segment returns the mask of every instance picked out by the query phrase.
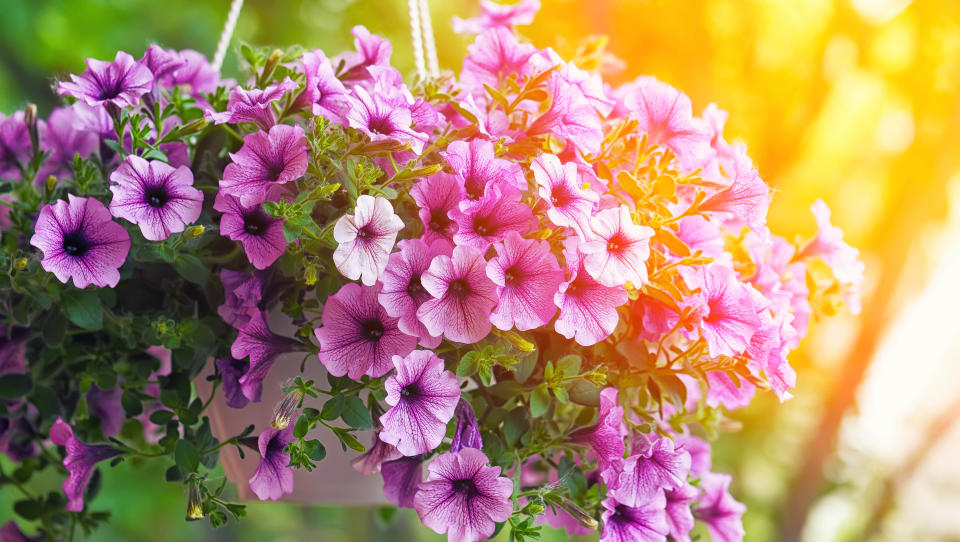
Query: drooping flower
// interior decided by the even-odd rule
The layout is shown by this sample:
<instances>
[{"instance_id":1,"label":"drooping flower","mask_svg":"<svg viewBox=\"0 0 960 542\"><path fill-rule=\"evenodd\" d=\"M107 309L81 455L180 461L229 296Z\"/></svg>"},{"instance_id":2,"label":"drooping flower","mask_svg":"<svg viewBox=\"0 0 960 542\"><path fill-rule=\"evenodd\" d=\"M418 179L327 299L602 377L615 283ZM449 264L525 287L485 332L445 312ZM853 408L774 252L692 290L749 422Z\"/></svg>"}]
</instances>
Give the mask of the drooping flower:
<instances>
[{"instance_id":1,"label":"drooping flower","mask_svg":"<svg viewBox=\"0 0 960 542\"><path fill-rule=\"evenodd\" d=\"M224 289L224 304L220 305L217 310L221 318L229 325L236 328L246 324L249 320L260 312L259 306L263 295L263 280L258 272L253 274L234 271L224 268L220 272L220 279Z\"/></svg>"},{"instance_id":2,"label":"drooping flower","mask_svg":"<svg viewBox=\"0 0 960 542\"><path fill-rule=\"evenodd\" d=\"M120 108L136 106L143 95L150 91L154 81L154 77L150 69L123 51L118 51L113 62L97 60L91 58L86 60L87 70L79 76L70 74L71 81L61 81L57 87L58 94L71 96L91 106L99 106L107 104Z\"/></svg>"},{"instance_id":3,"label":"drooping flower","mask_svg":"<svg viewBox=\"0 0 960 542\"><path fill-rule=\"evenodd\" d=\"M566 281L561 283L557 292L554 296L554 302L560 309L560 314L555 323L555 330L568 339L573 338L579 345L590 346L603 340L613 332L619 320L616 308L628 302L628 295L626 289L605 286L596 281L584 268L584 256L580 253L576 238L569 238L564 251L569 276Z\"/></svg>"},{"instance_id":4,"label":"drooping flower","mask_svg":"<svg viewBox=\"0 0 960 542\"><path fill-rule=\"evenodd\" d=\"M523 0L514 4L503 4L488 0L481 0L481 15L465 20L458 17L453 17L452 24L453 32L460 33L479 34L488 29L498 27L512 28L513 26L530 25L540 8L540 0Z\"/></svg>"},{"instance_id":5,"label":"drooping flower","mask_svg":"<svg viewBox=\"0 0 960 542\"><path fill-rule=\"evenodd\" d=\"M421 284L433 298L424 302L417 311L417 316L427 329L429 335L438 336L442 334L450 340L468 344L476 342L487 336L491 329L490 315L497 302L496 286L485 274L486 263L481 253L475 249L465 246L455 246L451 256L440 255L434 258L427 271L421 278Z\"/></svg>"},{"instance_id":6,"label":"drooping flower","mask_svg":"<svg viewBox=\"0 0 960 542\"><path fill-rule=\"evenodd\" d=\"M458 401L455 411L455 415L458 419L457 429L453 436L450 448L450 452L457 452L465 448L474 448L482 450L482 438L478 426L478 421L471 405L462 398Z\"/></svg>"},{"instance_id":7,"label":"drooping flower","mask_svg":"<svg viewBox=\"0 0 960 542\"><path fill-rule=\"evenodd\" d=\"M414 508L416 494L423 480L422 456L414 456L410 457L401 457L397 459L384 462L381 466L381 473L384 483L384 494L387 500L399 507Z\"/></svg>"},{"instance_id":8,"label":"drooping flower","mask_svg":"<svg viewBox=\"0 0 960 542\"><path fill-rule=\"evenodd\" d=\"M237 361L249 357L250 362L248 370L239 380L243 395L251 401L258 402L261 392L262 382L273 363L280 354L291 351L293 347L292 340L276 335L270 330L265 318L265 314L261 312L251 319L243 326L238 329L238 335L231 346L231 354Z\"/></svg>"},{"instance_id":9,"label":"drooping flower","mask_svg":"<svg viewBox=\"0 0 960 542\"><path fill-rule=\"evenodd\" d=\"M390 201L380 196L361 195L357 199L354 215L345 215L339 218L334 228L334 238L339 244L333 255L334 262L338 270L346 277L352 280L360 279L364 285L371 286L376 283L386 267L398 233L404 226L402 219L395 214Z\"/></svg>"},{"instance_id":10,"label":"drooping flower","mask_svg":"<svg viewBox=\"0 0 960 542\"><path fill-rule=\"evenodd\" d=\"M301 61L306 80L304 89L294 102L291 108L297 110L304 108L309 108L314 116L321 116L335 123L345 124L345 116L350 107L349 93L341 81L336 77L332 63L320 49L314 49L303 54Z\"/></svg>"},{"instance_id":11,"label":"drooping flower","mask_svg":"<svg viewBox=\"0 0 960 542\"><path fill-rule=\"evenodd\" d=\"M151 44L145 51L143 56L139 62L150 70L153 75L156 82L172 74L179 69L185 66L187 61L181 53L173 49L164 49L156 44Z\"/></svg>"},{"instance_id":12,"label":"drooping flower","mask_svg":"<svg viewBox=\"0 0 960 542\"><path fill-rule=\"evenodd\" d=\"M203 54L194 50L186 49L179 52L185 61L184 65L165 76L161 77L161 84L169 87L176 86L183 86L192 96L197 97L204 93L214 92L221 82L219 72L215 70Z\"/></svg>"},{"instance_id":13,"label":"drooping flower","mask_svg":"<svg viewBox=\"0 0 960 542\"><path fill-rule=\"evenodd\" d=\"M479 200L475 206L469 207L466 211L456 208L450 211L449 215L457 224L458 229L454 236L454 242L459 246L468 246L484 252L493 243L503 240L510 231L525 234L537 226L530 207L520 201L522 193L512 186L490 186L485 196Z\"/></svg>"},{"instance_id":14,"label":"drooping flower","mask_svg":"<svg viewBox=\"0 0 960 542\"><path fill-rule=\"evenodd\" d=\"M363 132L373 141L394 141L401 144L408 144L413 152L420 153L429 136L413 128L414 123L411 110L405 107L399 107L390 103L380 94L370 94L362 87L354 87L354 98L350 109L346 115L349 126Z\"/></svg>"},{"instance_id":15,"label":"drooping flower","mask_svg":"<svg viewBox=\"0 0 960 542\"><path fill-rule=\"evenodd\" d=\"M431 243L438 239L452 240L457 230L457 224L450 218L448 213L457 207L463 196L462 187L455 176L441 172L421 180L410 189L410 194L419 207L419 216L426 229L422 237L424 242Z\"/></svg>"},{"instance_id":16,"label":"drooping flower","mask_svg":"<svg viewBox=\"0 0 960 542\"><path fill-rule=\"evenodd\" d=\"M197 220L202 210L203 196L201 191L193 187L193 175L189 167L183 166L176 168L157 160L148 161L130 154L110 176L113 197L110 204L110 212L115 216L139 225L141 232L146 239L153 241L166 240L172 233L183 232L186 226Z\"/></svg>"},{"instance_id":17,"label":"drooping flower","mask_svg":"<svg viewBox=\"0 0 960 542\"><path fill-rule=\"evenodd\" d=\"M68 498L68 502L65 507L68 511L81 512L84 507L83 494L92 477L96 464L122 454L122 451L107 445L88 445L78 440L74 435L71 427L58 417L50 433L51 440L54 444L66 447L66 454L63 461L63 465L68 472L68 478L62 483L62 488Z\"/></svg>"},{"instance_id":18,"label":"drooping flower","mask_svg":"<svg viewBox=\"0 0 960 542\"><path fill-rule=\"evenodd\" d=\"M355 283L347 283L335 294L328 298L321 318L322 327L315 329L315 335L320 344L319 359L329 372L335 376L346 375L355 380L366 374L374 378L384 376L393 366L393 356L406 356L416 347L417 338L402 332L398 326L398 319L390 316L377 300L382 285L362 286Z\"/></svg>"},{"instance_id":19,"label":"drooping flower","mask_svg":"<svg viewBox=\"0 0 960 542\"><path fill-rule=\"evenodd\" d=\"M393 363L397 370L396 374L389 376L384 385L387 394L386 402L392 407L379 418L383 428L380 433L381 440L393 445L405 456L409 456L426 453L436 448L445 436L447 422L453 417L460 395L460 391L456 375L444 369L444 361L430 351L418 350L409 353L406 357L394 356Z\"/></svg>"},{"instance_id":20,"label":"drooping flower","mask_svg":"<svg viewBox=\"0 0 960 542\"><path fill-rule=\"evenodd\" d=\"M608 387L600 392L600 404L597 423L592 427L574 432L570 437L575 441L587 443L591 446L597 457L600 470L603 471L613 461L622 459L626 449L624 439L628 432L623 420L624 414L624 408L620 405L617 388Z\"/></svg>"},{"instance_id":21,"label":"drooping flower","mask_svg":"<svg viewBox=\"0 0 960 542\"><path fill-rule=\"evenodd\" d=\"M258 88L246 89L238 86L231 91L226 110L222 112L208 112L207 114L216 124L250 122L255 124L264 131L269 130L277 123L277 115L272 104L282 99L288 93L296 90L299 86L286 76L283 81L269 85L262 89Z\"/></svg>"},{"instance_id":22,"label":"drooping flower","mask_svg":"<svg viewBox=\"0 0 960 542\"><path fill-rule=\"evenodd\" d=\"M75 105L70 107L59 107L54 109L46 121L46 129L40 133L40 144L42 149L50 153L37 175L37 182L44 180L50 175L60 177L73 175L73 162L76 155L85 158L89 156L99 143L97 134L79 127L78 107ZM3 154L4 143L0 142L0 156ZM0 177L5 177L0 170ZM29 146L29 138L25 143ZM4 139L0 134L0 141ZM4 161L0 157L0 164Z\"/></svg>"},{"instance_id":23,"label":"drooping flower","mask_svg":"<svg viewBox=\"0 0 960 542\"><path fill-rule=\"evenodd\" d=\"M708 346L710 355L714 357L723 355L733 356L743 352L761 323L757 315L752 297L746 286L738 280L734 271L719 264L700 268L696 271L683 273L688 283L692 288L699 288L700 292L693 300L700 316L700 331Z\"/></svg>"},{"instance_id":24,"label":"drooping flower","mask_svg":"<svg viewBox=\"0 0 960 542\"><path fill-rule=\"evenodd\" d=\"M486 274L496 285L496 295L499 301L490 318L492 323L499 329L508 330L515 328L519 330L530 330L547 324L558 309L551 301L564 277L555 256L551 253L549 243L523 238L514 231L509 231L504 241L493 245L498 255L486 263Z\"/></svg>"},{"instance_id":25,"label":"drooping flower","mask_svg":"<svg viewBox=\"0 0 960 542\"><path fill-rule=\"evenodd\" d=\"M513 508L509 498L513 490L513 484L508 478L500 476L500 467L488 467L488 458L481 451L471 448L466 448L456 453L445 453L438 456L428 465L428 475L415 496L415 507L422 523L438 533L447 533L449 542L473 542L485 539L494 533L496 522L506 521L512 513Z\"/></svg>"},{"instance_id":26,"label":"drooping flower","mask_svg":"<svg viewBox=\"0 0 960 542\"><path fill-rule=\"evenodd\" d=\"M480 139L474 139L469 142L461 141L453 141L442 154L462 187L463 198L458 206L463 212L478 205L480 201L486 195L488 188L510 186L522 191L528 187L519 164L495 156L494 146L492 142Z\"/></svg>"},{"instance_id":27,"label":"drooping flower","mask_svg":"<svg viewBox=\"0 0 960 542\"><path fill-rule=\"evenodd\" d=\"M669 531L665 511L665 499L663 491L656 491L634 507L620 502L613 498L608 498L602 501L604 509L602 517L604 523L600 542L664 542Z\"/></svg>"},{"instance_id":28,"label":"drooping flower","mask_svg":"<svg viewBox=\"0 0 960 542\"><path fill-rule=\"evenodd\" d=\"M742 540L745 533L742 522L742 516L747 508L729 494L729 486L732 479L730 475L718 473L706 473L701 478L700 486L701 490L701 496L693 512L695 517L706 525L712 539L717 542L738 542Z\"/></svg>"},{"instance_id":29,"label":"drooping flower","mask_svg":"<svg viewBox=\"0 0 960 542\"><path fill-rule=\"evenodd\" d=\"M108 437L117 434L120 430L126 417L121 403L122 389L118 386L105 390L100 389L96 384L92 384L85 397L88 405L88 413L90 417L99 421L103 436Z\"/></svg>"},{"instance_id":30,"label":"drooping flower","mask_svg":"<svg viewBox=\"0 0 960 542\"><path fill-rule=\"evenodd\" d=\"M700 492L692 485L686 484L678 489L666 490L666 518L669 529L669 533L673 540L680 542L690 542L691 539L689 535L694 526L694 519L691 507Z\"/></svg>"},{"instance_id":31,"label":"drooping flower","mask_svg":"<svg viewBox=\"0 0 960 542\"><path fill-rule=\"evenodd\" d=\"M378 420L376 420L371 444L364 453L351 460L351 464L355 470L364 475L370 475L380 472L381 468L384 463L398 459L404 456L394 446L383 441L379 437L379 431L381 427Z\"/></svg>"},{"instance_id":32,"label":"drooping flower","mask_svg":"<svg viewBox=\"0 0 960 542\"><path fill-rule=\"evenodd\" d=\"M294 476L293 469L288 466L290 459L290 454L284 451L285 447L295 440L293 436L293 424L283 429L266 428L259 436L258 443L261 460L255 473L249 480L249 487L257 496L261 500L277 500L286 494L292 493L294 488Z\"/></svg>"},{"instance_id":33,"label":"drooping flower","mask_svg":"<svg viewBox=\"0 0 960 542\"><path fill-rule=\"evenodd\" d=\"M729 186L709 197L700 204L699 210L708 213L720 213L731 216L750 227L753 231L758 232L764 231L770 200L770 188L759 176L751 161L743 151L737 154L732 182Z\"/></svg>"},{"instance_id":34,"label":"drooping flower","mask_svg":"<svg viewBox=\"0 0 960 542\"><path fill-rule=\"evenodd\" d=\"M271 217L266 214L259 203L244 207L238 198L219 192L216 197L213 208L222 213L220 224L220 234L233 240L241 242L248 259L257 269L265 269L275 262L284 252L287 244L283 232L284 219Z\"/></svg>"},{"instance_id":35,"label":"drooping flower","mask_svg":"<svg viewBox=\"0 0 960 542\"><path fill-rule=\"evenodd\" d=\"M860 289L864 278L865 264L859 260L859 251L845 242L843 238L843 230L831 224L831 213L829 208L823 200L818 199L811 208L817 222L818 230L816 237L804 246L799 253L799 257L819 257L829 266L837 280L847 288L844 299L849 310L854 314L858 314L861 308Z\"/></svg>"},{"instance_id":36,"label":"drooping flower","mask_svg":"<svg viewBox=\"0 0 960 542\"><path fill-rule=\"evenodd\" d=\"M619 477L618 487L612 492L612 496L620 503L630 506L640 506L653 494L663 489L677 489L685 485L691 465L691 458L688 452L682 448L676 448L673 440L667 437L657 437L646 449L642 450L626 459Z\"/></svg>"},{"instance_id":37,"label":"drooping flower","mask_svg":"<svg viewBox=\"0 0 960 542\"><path fill-rule=\"evenodd\" d=\"M576 164L571 162L562 165L559 158L551 154L542 154L532 162L531 168L539 188L538 193L541 199L548 202L547 217L557 226L572 228L583 242L588 238L590 231L589 219L599 200L599 195L591 190L585 190L578 182L579 177Z\"/></svg>"},{"instance_id":38,"label":"drooping flower","mask_svg":"<svg viewBox=\"0 0 960 542\"><path fill-rule=\"evenodd\" d=\"M308 164L307 144L303 128L298 125L294 126L282 124L271 127L268 132L260 131L249 134L244 137L244 144L238 152L230 154L232 162L225 167L220 186L221 192L238 198L244 206L252 206L260 203L267 199L271 187L293 181L300 177L306 172Z\"/></svg>"},{"instance_id":39,"label":"drooping flower","mask_svg":"<svg viewBox=\"0 0 960 542\"><path fill-rule=\"evenodd\" d=\"M440 344L441 337L431 335L417 317L417 309L431 297L421 283L421 277L427 270L435 257L441 255L449 256L452 252L452 245L443 239L437 239L428 245L422 239L406 239L397 243L400 251L390 254L387 266L380 279L383 286L378 298L380 304L389 315L399 319L397 325L403 333L418 338L421 345L426 348L434 348Z\"/></svg>"},{"instance_id":40,"label":"drooping flower","mask_svg":"<svg viewBox=\"0 0 960 542\"><path fill-rule=\"evenodd\" d=\"M31 140L25 120L23 111L19 111L8 117L0 113L0 179L11 180L19 180L21 176L21 165L26 166L31 154Z\"/></svg>"},{"instance_id":41,"label":"drooping flower","mask_svg":"<svg viewBox=\"0 0 960 542\"><path fill-rule=\"evenodd\" d=\"M81 198L68 193L68 201L59 200L54 204L44 206L38 217L30 243L41 250L44 256L40 263L45 270L54 274L64 284L72 277L75 287L83 288L92 283L100 287L114 287L120 280L119 268L125 261L130 248L130 236L122 226L113 221L109 211L100 201L93 198Z\"/></svg>"},{"instance_id":42,"label":"drooping flower","mask_svg":"<svg viewBox=\"0 0 960 542\"><path fill-rule=\"evenodd\" d=\"M630 210L625 204L617 208L606 209L596 214L590 221L593 237L581 246L581 251L586 254L584 261L584 267L598 282L606 286L622 286L630 281L637 288L647 282L647 271L645 263L650 253L649 242L654 233L650 227L637 225L633 221Z\"/></svg>"},{"instance_id":43,"label":"drooping flower","mask_svg":"<svg viewBox=\"0 0 960 542\"><path fill-rule=\"evenodd\" d=\"M262 390L262 386L255 386L252 398L247 398L244 394L239 379L248 372L250 364L249 360L237 360L230 357L215 359L216 366L221 376L222 389L225 397L227 406L234 408L242 408L251 402L259 402Z\"/></svg>"}]
</instances>

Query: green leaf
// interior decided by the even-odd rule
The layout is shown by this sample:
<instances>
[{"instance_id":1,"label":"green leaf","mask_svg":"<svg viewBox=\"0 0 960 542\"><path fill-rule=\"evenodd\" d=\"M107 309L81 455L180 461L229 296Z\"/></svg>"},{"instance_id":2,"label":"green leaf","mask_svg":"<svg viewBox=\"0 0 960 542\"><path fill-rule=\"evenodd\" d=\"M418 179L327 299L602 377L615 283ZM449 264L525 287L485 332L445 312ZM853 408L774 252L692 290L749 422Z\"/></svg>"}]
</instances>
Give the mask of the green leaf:
<instances>
[{"instance_id":1,"label":"green leaf","mask_svg":"<svg viewBox=\"0 0 960 542\"><path fill-rule=\"evenodd\" d=\"M344 450L348 447L358 452L365 452L365 447L356 439L357 438L346 429L334 427L334 432L340 441L344 449Z\"/></svg>"},{"instance_id":2,"label":"green leaf","mask_svg":"<svg viewBox=\"0 0 960 542\"><path fill-rule=\"evenodd\" d=\"M60 310L50 311L44 322L42 328L42 337L46 346L51 347L60 345L63 341L66 331L66 321Z\"/></svg>"},{"instance_id":3,"label":"green leaf","mask_svg":"<svg viewBox=\"0 0 960 542\"><path fill-rule=\"evenodd\" d=\"M557 371L566 377L573 376L578 374L581 366L582 360L580 356L573 354L569 354L559 359L556 363Z\"/></svg>"},{"instance_id":4,"label":"green leaf","mask_svg":"<svg viewBox=\"0 0 960 542\"><path fill-rule=\"evenodd\" d=\"M521 384L527 381L535 368L539 355L537 351L525 352L517 357L518 362L514 368L514 379Z\"/></svg>"},{"instance_id":5,"label":"green leaf","mask_svg":"<svg viewBox=\"0 0 960 542\"><path fill-rule=\"evenodd\" d=\"M373 426L369 410L366 407L361 399L357 395L352 395L346 398L343 410L341 414L343 421L353 428L364 429L372 428Z\"/></svg>"},{"instance_id":6,"label":"green leaf","mask_svg":"<svg viewBox=\"0 0 960 542\"><path fill-rule=\"evenodd\" d=\"M81 328L93 331L101 329L103 320L102 309L99 298L94 290L66 290L62 295L61 300L64 308L70 321Z\"/></svg>"},{"instance_id":7,"label":"green leaf","mask_svg":"<svg viewBox=\"0 0 960 542\"><path fill-rule=\"evenodd\" d=\"M323 460L326 455L326 450L322 443L318 440L313 440L305 441L304 446L304 451L311 460L318 462Z\"/></svg>"},{"instance_id":8,"label":"green leaf","mask_svg":"<svg viewBox=\"0 0 960 542\"><path fill-rule=\"evenodd\" d=\"M336 419L341 415L345 402L345 395L339 394L332 397L332 398L325 402L320 413L320 418L329 421Z\"/></svg>"},{"instance_id":9,"label":"green leaf","mask_svg":"<svg viewBox=\"0 0 960 542\"><path fill-rule=\"evenodd\" d=\"M207 281L209 277L209 270L198 257L188 254L178 254L174 260L174 266L178 273L186 280L203 286Z\"/></svg>"},{"instance_id":10,"label":"green leaf","mask_svg":"<svg viewBox=\"0 0 960 542\"><path fill-rule=\"evenodd\" d=\"M16 373L0 376L0 398L5 399L14 399L22 397L30 393L33 389L33 381L29 374L21 374Z\"/></svg>"},{"instance_id":11,"label":"green leaf","mask_svg":"<svg viewBox=\"0 0 960 542\"><path fill-rule=\"evenodd\" d=\"M130 390L125 390L121 397L121 404L127 417L134 417L138 415L143 411L142 402L136 393Z\"/></svg>"},{"instance_id":12,"label":"green leaf","mask_svg":"<svg viewBox=\"0 0 960 542\"><path fill-rule=\"evenodd\" d=\"M550 394L545 384L540 384L535 388L531 394L530 403L530 412L533 417L538 417L543 415L548 410L550 403Z\"/></svg>"},{"instance_id":13,"label":"green leaf","mask_svg":"<svg viewBox=\"0 0 960 542\"><path fill-rule=\"evenodd\" d=\"M176 445L174 454L177 467L183 473L189 473L196 472L199 465L200 459L199 454L195 447L190 441L184 440L179 440Z\"/></svg>"},{"instance_id":14,"label":"green leaf","mask_svg":"<svg viewBox=\"0 0 960 542\"><path fill-rule=\"evenodd\" d=\"M165 425L173 419L174 415L173 411L165 410L157 410L151 414L149 418L151 422L157 425Z\"/></svg>"},{"instance_id":15,"label":"green leaf","mask_svg":"<svg viewBox=\"0 0 960 542\"><path fill-rule=\"evenodd\" d=\"M309 418L306 416L301 414L298 418L295 424L293 432L293 436L298 439L302 438L306 435L309 430L311 426Z\"/></svg>"},{"instance_id":16,"label":"green leaf","mask_svg":"<svg viewBox=\"0 0 960 542\"><path fill-rule=\"evenodd\" d=\"M529 427L529 422L523 409L518 408L510 412L504 423L503 432L507 446L513 449L519 442L524 433L528 431Z\"/></svg>"},{"instance_id":17,"label":"green leaf","mask_svg":"<svg viewBox=\"0 0 960 542\"><path fill-rule=\"evenodd\" d=\"M456 370L456 375L464 378L469 377L475 374L479 368L480 354L478 351L470 351L461 358Z\"/></svg>"}]
</instances>

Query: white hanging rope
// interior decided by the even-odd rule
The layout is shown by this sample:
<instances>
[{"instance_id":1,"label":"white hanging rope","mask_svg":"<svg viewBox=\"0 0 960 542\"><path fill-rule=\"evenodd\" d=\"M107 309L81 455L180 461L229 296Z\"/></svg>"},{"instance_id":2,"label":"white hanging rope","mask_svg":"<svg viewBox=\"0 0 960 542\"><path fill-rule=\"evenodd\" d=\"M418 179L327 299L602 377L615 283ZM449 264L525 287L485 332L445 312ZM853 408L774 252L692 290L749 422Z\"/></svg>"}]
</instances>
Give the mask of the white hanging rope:
<instances>
[{"instance_id":1,"label":"white hanging rope","mask_svg":"<svg viewBox=\"0 0 960 542\"><path fill-rule=\"evenodd\" d=\"M439 74L437 54L429 7L427 0L418 0L423 29L424 42L426 57L430 75L436 78Z\"/></svg>"},{"instance_id":2,"label":"white hanging rope","mask_svg":"<svg viewBox=\"0 0 960 542\"><path fill-rule=\"evenodd\" d=\"M243 4L243 0L232 0L226 21L219 40L212 64L212 67L219 73L224 61L228 45L232 38L237 22L239 14Z\"/></svg>"},{"instance_id":3,"label":"white hanging rope","mask_svg":"<svg viewBox=\"0 0 960 542\"><path fill-rule=\"evenodd\" d=\"M423 46L421 20L418 0L408 0L409 13L411 24L411 33L415 64L417 74L420 79L424 78L426 73Z\"/></svg>"}]
</instances>

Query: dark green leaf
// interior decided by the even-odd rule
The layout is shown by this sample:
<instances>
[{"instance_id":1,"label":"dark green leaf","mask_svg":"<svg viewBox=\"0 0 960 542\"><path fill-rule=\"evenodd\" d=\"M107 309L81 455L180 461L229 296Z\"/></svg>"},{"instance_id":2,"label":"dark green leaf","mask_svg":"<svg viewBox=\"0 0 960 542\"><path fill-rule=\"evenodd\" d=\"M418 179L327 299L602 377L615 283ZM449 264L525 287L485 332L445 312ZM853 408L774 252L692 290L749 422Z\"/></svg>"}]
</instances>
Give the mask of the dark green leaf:
<instances>
[{"instance_id":1,"label":"dark green leaf","mask_svg":"<svg viewBox=\"0 0 960 542\"><path fill-rule=\"evenodd\" d=\"M0 376L0 398L5 399L14 399L22 397L30 393L33 389L33 381L29 374L23 374L13 373Z\"/></svg>"},{"instance_id":2,"label":"dark green leaf","mask_svg":"<svg viewBox=\"0 0 960 542\"><path fill-rule=\"evenodd\" d=\"M180 254L174 260L174 266L177 271L182 277L191 282L201 285L205 284L209 277L209 268L198 258L190 254Z\"/></svg>"},{"instance_id":3,"label":"dark green leaf","mask_svg":"<svg viewBox=\"0 0 960 542\"><path fill-rule=\"evenodd\" d=\"M304 443L304 451L311 460L319 462L325 458L326 454L325 446L318 440L309 440Z\"/></svg>"},{"instance_id":4,"label":"dark green leaf","mask_svg":"<svg viewBox=\"0 0 960 542\"><path fill-rule=\"evenodd\" d=\"M101 329L103 320L102 309L99 298L94 290L68 290L62 293L61 301L70 321L81 328L93 331Z\"/></svg>"},{"instance_id":5,"label":"dark green leaf","mask_svg":"<svg viewBox=\"0 0 960 542\"><path fill-rule=\"evenodd\" d=\"M530 412L533 417L538 417L543 415L549 408L551 397L548 389L545 384L540 384L535 388L531 394L530 403Z\"/></svg>"},{"instance_id":6,"label":"dark green leaf","mask_svg":"<svg viewBox=\"0 0 960 542\"><path fill-rule=\"evenodd\" d=\"M320 413L320 418L328 421L336 419L341 416L345 402L345 396L341 394L337 394L325 402Z\"/></svg>"},{"instance_id":7,"label":"dark green leaf","mask_svg":"<svg viewBox=\"0 0 960 542\"><path fill-rule=\"evenodd\" d=\"M175 448L175 458L176 464L179 470L184 473L189 473L196 472L199 465L200 459L199 454L195 447L190 441L184 440L179 440Z\"/></svg>"},{"instance_id":8,"label":"dark green leaf","mask_svg":"<svg viewBox=\"0 0 960 542\"><path fill-rule=\"evenodd\" d=\"M366 407L361 399L357 395L352 395L346 398L343 410L341 414L343 421L353 428L363 429L372 428L372 422L369 410Z\"/></svg>"}]
</instances>

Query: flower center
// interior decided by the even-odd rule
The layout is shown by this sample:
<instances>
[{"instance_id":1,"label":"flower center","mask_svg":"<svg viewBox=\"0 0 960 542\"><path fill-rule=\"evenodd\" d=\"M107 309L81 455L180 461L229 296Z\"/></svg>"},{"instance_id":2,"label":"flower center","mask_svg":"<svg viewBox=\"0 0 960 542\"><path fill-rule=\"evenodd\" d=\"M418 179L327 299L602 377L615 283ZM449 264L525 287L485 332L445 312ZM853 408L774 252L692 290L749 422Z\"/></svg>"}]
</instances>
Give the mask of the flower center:
<instances>
[{"instance_id":1,"label":"flower center","mask_svg":"<svg viewBox=\"0 0 960 542\"><path fill-rule=\"evenodd\" d=\"M401 388L400 392L402 396L408 398L415 397L419 395L419 391L415 382Z\"/></svg>"},{"instance_id":2,"label":"flower center","mask_svg":"<svg viewBox=\"0 0 960 542\"><path fill-rule=\"evenodd\" d=\"M378 319L372 319L366 321L361 324L361 333L362 337L369 341L374 342L379 341L383 336L385 331L382 322Z\"/></svg>"},{"instance_id":3,"label":"flower center","mask_svg":"<svg viewBox=\"0 0 960 542\"><path fill-rule=\"evenodd\" d=\"M267 172L269 179L277 181L285 169L283 164L267 163L269 164L265 164Z\"/></svg>"},{"instance_id":4,"label":"flower center","mask_svg":"<svg viewBox=\"0 0 960 542\"><path fill-rule=\"evenodd\" d=\"M247 234L256 236L263 235L266 231L268 229L269 223L266 216L262 213L255 210L244 215L244 230Z\"/></svg>"},{"instance_id":5,"label":"flower center","mask_svg":"<svg viewBox=\"0 0 960 542\"><path fill-rule=\"evenodd\" d=\"M149 188L144 194L144 199L147 204L155 208L161 208L168 202L170 198L165 188L161 186Z\"/></svg>"},{"instance_id":6,"label":"flower center","mask_svg":"<svg viewBox=\"0 0 960 542\"><path fill-rule=\"evenodd\" d=\"M485 188L485 182L472 175L465 180L465 190L467 198L471 200L478 200L483 196Z\"/></svg>"},{"instance_id":7,"label":"flower center","mask_svg":"<svg viewBox=\"0 0 960 542\"><path fill-rule=\"evenodd\" d=\"M413 299L418 299L427 295L427 293L421 282L421 277L418 273L411 276L410 280L407 287L407 292Z\"/></svg>"},{"instance_id":8,"label":"flower center","mask_svg":"<svg viewBox=\"0 0 960 542\"><path fill-rule=\"evenodd\" d=\"M368 129L375 134L386 135L393 133L394 130L392 125L386 117L378 117L374 118L371 118L368 124Z\"/></svg>"},{"instance_id":9,"label":"flower center","mask_svg":"<svg viewBox=\"0 0 960 542\"><path fill-rule=\"evenodd\" d=\"M475 484L473 479L460 479L452 482L452 487L453 491L462 495L468 499L477 493Z\"/></svg>"},{"instance_id":10,"label":"flower center","mask_svg":"<svg viewBox=\"0 0 960 542\"><path fill-rule=\"evenodd\" d=\"M63 241L63 249L69 256L76 257L81 257L89 250L90 245L79 231L64 236Z\"/></svg>"},{"instance_id":11,"label":"flower center","mask_svg":"<svg viewBox=\"0 0 960 542\"><path fill-rule=\"evenodd\" d=\"M429 224L428 224L432 231L439 232L445 231L451 222L445 211L441 209L431 210L431 218Z\"/></svg>"},{"instance_id":12,"label":"flower center","mask_svg":"<svg viewBox=\"0 0 960 542\"><path fill-rule=\"evenodd\" d=\"M492 235L496 231L496 227L490 223L489 217L478 217L473 220L473 230L479 235L485 237Z\"/></svg>"},{"instance_id":13,"label":"flower center","mask_svg":"<svg viewBox=\"0 0 960 542\"><path fill-rule=\"evenodd\" d=\"M366 226L365 226L357 230L356 239L362 241L367 241L373 237L373 232Z\"/></svg>"},{"instance_id":14,"label":"flower center","mask_svg":"<svg viewBox=\"0 0 960 542\"><path fill-rule=\"evenodd\" d=\"M567 205L571 202L572 198L566 186L567 185L560 185L551 190L551 202L554 207L563 207Z\"/></svg>"},{"instance_id":15,"label":"flower center","mask_svg":"<svg viewBox=\"0 0 960 542\"><path fill-rule=\"evenodd\" d=\"M509 285L514 285L520 281L522 274L516 267L512 267L507 269L505 273L505 283Z\"/></svg>"},{"instance_id":16,"label":"flower center","mask_svg":"<svg viewBox=\"0 0 960 542\"><path fill-rule=\"evenodd\" d=\"M626 247L628 243L623 237L622 235L616 234L609 239L607 243L607 251L614 254L622 252Z\"/></svg>"},{"instance_id":17,"label":"flower center","mask_svg":"<svg viewBox=\"0 0 960 542\"><path fill-rule=\"evenodd\" d=\"M462 299L470 295L471 291L469 284L465 279L456 279L450 283L449 288L450 293L456 297Z\"/></svg>"}]
</instances>

